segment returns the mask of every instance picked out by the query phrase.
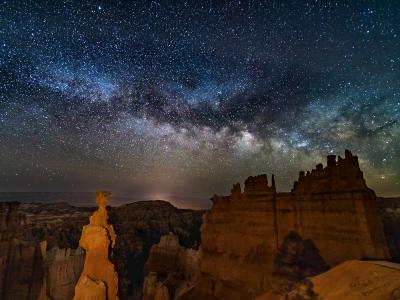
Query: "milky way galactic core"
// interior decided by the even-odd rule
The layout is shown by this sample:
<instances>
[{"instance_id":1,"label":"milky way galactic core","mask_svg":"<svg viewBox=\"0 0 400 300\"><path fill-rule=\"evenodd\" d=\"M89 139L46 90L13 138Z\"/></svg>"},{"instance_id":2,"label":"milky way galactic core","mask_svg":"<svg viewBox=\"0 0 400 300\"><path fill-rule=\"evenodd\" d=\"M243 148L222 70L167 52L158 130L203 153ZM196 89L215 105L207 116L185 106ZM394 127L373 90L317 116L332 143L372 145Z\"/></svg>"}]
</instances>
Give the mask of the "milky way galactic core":
<instances>
[{"instance_id":1,"label":"milky way galactic core","mask_svg":"<svg viewBox=\"0 0 400 300\"><path fill-rule=\"evenodd\" d=\"M4 191L87 191L100 187L110 189L116 194L127 194L146 199L167 199L174 196L208 198L214 193L226 193L232 182L242 182L248 176L262 173L275 174L278 191L290 189L300 170L308 170L324 160L327 154L343 154L346 147L358 156L368 184L380 195L400 195L400 1L373 1L55 1L3 1L0 5L0 188Z\"/></svg>"}]
</instances>

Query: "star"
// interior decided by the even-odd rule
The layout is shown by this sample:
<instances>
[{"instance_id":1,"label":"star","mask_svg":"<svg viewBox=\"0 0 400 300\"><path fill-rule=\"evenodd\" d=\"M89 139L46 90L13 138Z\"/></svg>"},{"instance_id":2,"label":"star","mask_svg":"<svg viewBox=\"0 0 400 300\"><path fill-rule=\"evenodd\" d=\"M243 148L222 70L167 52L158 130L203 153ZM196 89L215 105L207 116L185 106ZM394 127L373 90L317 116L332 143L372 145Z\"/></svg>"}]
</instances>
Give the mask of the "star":
<instances>
[{"instance_id":1,"label":"star","mask_svg":"<svg viewBox=\"0 0 400 300\"><path fill-rule=\"evenodd\" d=\"M368 184L382 196L399 194L400 160L400 92L399 4L392 1L347 2L327 1L297 1L277 3L265 1L239 2L198 1L194 2L141 1L104 3L75 1L53 2L8 1L1 12L0 83L0 187L4 190L92 190L105 185L116 194L129 194L141 199L154 195L172 195L208 198L215 193L225 193L233 182L240 182L248 176L263 173L275 173L279 191L289 190L299 171L310 169L328 154L341 154L347 148L357 155Z\"/></svg>"}]
</instances>

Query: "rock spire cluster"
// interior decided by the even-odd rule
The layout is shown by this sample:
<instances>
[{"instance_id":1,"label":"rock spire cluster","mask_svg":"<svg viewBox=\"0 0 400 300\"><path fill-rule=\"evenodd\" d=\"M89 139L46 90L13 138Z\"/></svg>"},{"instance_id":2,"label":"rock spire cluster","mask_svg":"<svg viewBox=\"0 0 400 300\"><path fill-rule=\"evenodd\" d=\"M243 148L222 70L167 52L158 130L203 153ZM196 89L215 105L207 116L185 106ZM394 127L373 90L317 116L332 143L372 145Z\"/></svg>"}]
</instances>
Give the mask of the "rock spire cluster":
<instances>
[{"instance_id":1,"label":"rock spire cluster","mask_svg":"<svg viewBox=\"0 0 400 300\"><path fill-rule=\"evenodd\" d=\"M233 185L230 195L224 196L215 195L212 199L213 207L204 214L201 235L200 279L191 292L189 299L253 299L263 291L272 291L279 295L284 295L294 282L320 273L345 261L358 259L387 260L391 257L386 243L378 199L372 189L367 187L356 156L346 149L344 158L331 155L327 156L327 167L319 164L309 172L300 171L299 178L291 192L276 192L275 179L272 175L270 186L266 174L246 178L243 191L238 183Z\"/></svg>"}]
</instances>

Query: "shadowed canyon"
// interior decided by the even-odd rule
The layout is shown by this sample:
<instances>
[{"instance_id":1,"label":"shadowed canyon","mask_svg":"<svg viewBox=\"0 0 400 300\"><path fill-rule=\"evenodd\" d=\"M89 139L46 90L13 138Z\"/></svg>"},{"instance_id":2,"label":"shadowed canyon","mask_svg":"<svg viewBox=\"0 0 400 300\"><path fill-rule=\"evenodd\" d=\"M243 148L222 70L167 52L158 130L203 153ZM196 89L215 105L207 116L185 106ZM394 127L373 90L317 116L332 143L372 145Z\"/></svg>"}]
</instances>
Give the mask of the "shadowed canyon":
<instances>
[{"instance_id":1,"label":"shadowed canyon","mask_svg":"<svg viewBox=\"0 0 400 300\"><path fill-rule=\"evenodd\" d=\"M85 259L94 239L88 238L83 244L84 232L95 226L114 226L116 237L114 246L112 237L106 245L118 276L118 299L142 299L146 300L193 299L235 300L258 299L382 299L394 300L400 297L400 198L379 198L368 186L359 167L358 158L346 149L344 158L328 155L326 166L319 164L311 171L301 171L290 192L277 192L274 176L261 175L247 177L243 189L239 183L234 184L229 196L214 195L211 199L213 208L203 211L179 209L164 201L146 201L106 208L104 202L98 207L75 207L65 203L48 204L9 202L0 202L0 299L72 299L76 291L75 287L82 273ZM104 236L110 236L109 231L104 231Z\"/></svg>"}]
</instances>

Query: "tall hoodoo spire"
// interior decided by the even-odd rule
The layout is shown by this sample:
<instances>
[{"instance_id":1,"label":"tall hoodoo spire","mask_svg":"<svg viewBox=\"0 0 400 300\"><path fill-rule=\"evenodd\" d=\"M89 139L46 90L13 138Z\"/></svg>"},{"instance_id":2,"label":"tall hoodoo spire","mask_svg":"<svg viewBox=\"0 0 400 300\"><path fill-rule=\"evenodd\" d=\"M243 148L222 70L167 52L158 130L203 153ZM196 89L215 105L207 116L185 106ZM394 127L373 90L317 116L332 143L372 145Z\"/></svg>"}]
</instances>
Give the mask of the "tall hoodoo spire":
<instances>
[{"instance_id":1,"label":"tall hoodoo spire","mask_svg":"<svg viewBox=\"0 0 400 300\"><path fill-rule=\"evenodd\" d=\"M110 192L106 191L98 191L96 194L96 201L99 207L97 211L90 217L90 223L84 226L79 244L82 248L86 250L86 256L83 270L79 280L75 288L75 295L74 300L96 299L101 300L113 300L117 299L118 280L118 276L111 261L109 259L110 255L109 250L111 244L111 249L115 247L116 235L113 226L108 223L108 215L106 207Z\"/></svg>"}]
</instances>

